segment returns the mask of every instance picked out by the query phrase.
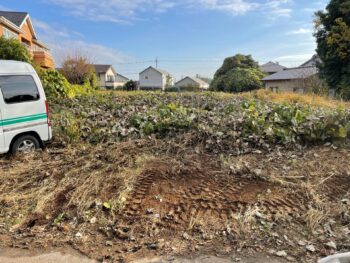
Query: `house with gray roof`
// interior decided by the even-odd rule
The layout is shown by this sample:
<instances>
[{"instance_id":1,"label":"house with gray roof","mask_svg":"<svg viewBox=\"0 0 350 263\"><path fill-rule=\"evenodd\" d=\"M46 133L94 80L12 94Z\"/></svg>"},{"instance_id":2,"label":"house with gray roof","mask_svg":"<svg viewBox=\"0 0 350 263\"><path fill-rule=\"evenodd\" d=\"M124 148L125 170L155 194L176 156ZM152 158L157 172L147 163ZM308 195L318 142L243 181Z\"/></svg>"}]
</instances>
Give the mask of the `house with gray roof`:
<instances>
[{"instance_id":1,"label":"house with gray roof","mask_svg":"<svg viewBox=\"0 0 350 263\"><path fill-rule=\"evenodd\" d=\"M319 80L317 67L313 65L306 62L302 66L294 68L287 68L274 74L268 76L262 79L265 85L266 89L277 92L290 92L305 93L305 92L310 84L315 82L315 81Z\"/></svg>"},{"instance_id":2,"label":"house with gray roof","mask_svg":"<svg viewBox=\"0 0 350 263\"><path fill-rule=\"evenodd\" d=\"M100 89L115 89L123 86L129 79L122 75L117 73L115 69L114 69L112 65L93 64L98 80Z\"/></svg>"},{"instance_id":3,"label":"house with gray roof","mask_svg":"<svg viewBox=\"0 0 350 263\"><path fill-rule=\"evenodd\" d=\"M186 77L175 83L175 87L180 88L197 87L195 88L203 89L205 90L209 88L209 84L201 79L194 77L186 76L188 77Z\"/></svg>"},{"instance_id":4,"label":"house with gray roof","mask_svg":"<svg viewBox=\"0 0 350 263\"><path fill-rule=\"evenodd\" d=\"M172 87L174 83L172 75L165 70L158 68L156 68L151 66L139 73L139 87L140 89L149 90L165 90L166 87Z\"/></svg>"},{"instance_id":5,"label":"house with gray roof","mask_svg":"<svg viewBox=\"0 0 350 263\"><path fill-rule=\"evenodd\" d=\"M301 65L299 66L302 67L316 67L319 62L321 62L321 61L318 55L313 55L315 56L311 56L313 57Z\"/></svg>"},{"instance_id":6,"label":"house with gray roof","mask_svg":"<svg viewBox=\"0 0 350 263\"><path fill-rule=\"evenodd\" d=\"M281 65L277 62L271 62L271 61L267 63L260 66L260 70L264 73L271 75L280 71L282 71L287 68Z\"/></svg>"},{"instance_id":7,"label":"house with gray roof","mask_svg":"<svg viewBox=\"0 0 350 263\"><path fill-rule=\"evenodd\" d=\"M38 39L36 32L34 28L33 23L28 13L26 12L4 11L0 11L0 37L3 37L9 39L13 38L18 40L21 44L27 48L29 52L32 56L34 63L44 68L54 68L54 61L51 55L49 48L43 43Z\"/></svg>"}]
</instances>

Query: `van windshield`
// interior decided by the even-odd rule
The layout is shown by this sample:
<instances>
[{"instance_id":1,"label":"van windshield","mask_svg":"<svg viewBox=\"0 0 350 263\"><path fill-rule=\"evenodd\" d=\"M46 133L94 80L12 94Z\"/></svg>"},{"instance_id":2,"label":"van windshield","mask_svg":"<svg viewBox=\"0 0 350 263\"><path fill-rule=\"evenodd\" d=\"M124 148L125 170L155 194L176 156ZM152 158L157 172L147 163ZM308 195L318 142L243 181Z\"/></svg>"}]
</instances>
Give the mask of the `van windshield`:
<instances>
[{"instance_id":1,"label":"van windshield","mask_svg":"<svg viewBox=\"0 0 350 263\"><path fill-rule=\"evenodd\" d=\"M38 100L40 98L37 86L32 76L27 76L24 75L20 76L0 76L0 87L5 103L11 104Z\"/></svg>"}]
</instances>

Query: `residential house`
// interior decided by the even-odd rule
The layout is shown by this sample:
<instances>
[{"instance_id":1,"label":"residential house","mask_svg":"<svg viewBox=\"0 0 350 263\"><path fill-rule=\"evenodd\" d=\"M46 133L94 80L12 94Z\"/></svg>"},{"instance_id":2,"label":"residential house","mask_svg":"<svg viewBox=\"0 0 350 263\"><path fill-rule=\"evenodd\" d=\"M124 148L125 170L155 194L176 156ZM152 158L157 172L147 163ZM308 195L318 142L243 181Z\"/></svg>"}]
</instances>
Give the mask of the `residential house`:
<instances>
[{"instance_id":1,"label":"residential house","mask_svg":"<svg viewBox=\"0 0 350 263\"><path fill-rule=\"evenodd\" d=\"M209 84L201 79L194 77L190 77L188 76L184 78L176 83L175 82L175 87L181 88L194 87L205 90L209 88Z\"/></svg>"},{"instance_id":2,"label":"residential house","mask_svg":"<svg viewBox=\"0 0 350 263\"><path fill-rule=\"evenodd\" d=\"M112 65L101 65L93 64L99 83L99 87L103 89L115 89L119 87L122 87L129 79L116 72Z\"/></svg>"},{"instance_id":3,"label":"residential house","mask_svg":"<svg viewBox=\"0 0 350 263\"><path fill-rule=\"evenodd\" d=\"M260 66L260 70L264 73L271 75L278 72L282 71L287 68L281 65L277 62L271 62L271 61L267 63Z\"/></svg>"},{"instance_id":4,"label":"residential house","mask_svg":"<svg viewBox=\"0 0 350 263\"><path fill-rule=\"evenodd\" d=\"M288 68L266 77L262 79L265 85L266 89L277 92L291 92L304 93L310 85L320 85L320 80L318 74L318 70L314 63L310 60L300 66L295 68Z\"/></svg>"},{"instance_id":5,"label":"residential house","mask_svg":"<svg viewBox=\"0 0 350 263\"><path fill-rule=\"evenodd\" d=\"M318 55L313 55L315 56L311 56L313 57L301 65L299 66L302 67L316 67L317 65L317 63L321 62L321 61Z\"/></svg>"},{"instance_id":6,"label":"residential house","mask_svg":"<svg viewBox=\"0 0 350 263\"><path fill-rule=\"evenodd\" d=\"M54 62L49 50L47 46L43 43L39 41L36 33L34 29L33 24L28 13L24 12L0 11L0 36L4 36L6 38L15 38L19 40L29 50L33 57L34 62L44 68L54 68Z\"/></svg>"},{"instance_id":7,"label":"residential house","mask_svg":"<svg viewBox=\"0 0 350 263\"><path fill-rule=\"evenodd\" d=\"M117 73L115 78L115 82L117 86L117 87L121 87L124 86L125 83L129 81L130 80L126 77L118 73Z\"/></svg>"},{"instance_id":8,"label":"residential house","mask_svg":"<svg viewBox=\"0 0 350 263\"><path fill-rule=\"evenodd\" d=\"M146 69L139 73L139 88L142 89L156 89L165 90L166 87L170 87L174 85L174 83L172 75L166 71L161 69L150 66Z\"/></svg>"}]
</instances>

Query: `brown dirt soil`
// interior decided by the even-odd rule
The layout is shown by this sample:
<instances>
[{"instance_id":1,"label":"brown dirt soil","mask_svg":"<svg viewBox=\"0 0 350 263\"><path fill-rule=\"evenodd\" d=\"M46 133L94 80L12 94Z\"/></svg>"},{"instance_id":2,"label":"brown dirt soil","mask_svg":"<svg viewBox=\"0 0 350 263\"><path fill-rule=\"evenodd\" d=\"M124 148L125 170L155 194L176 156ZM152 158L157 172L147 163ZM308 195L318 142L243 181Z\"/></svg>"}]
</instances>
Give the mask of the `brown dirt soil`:
<instances>
[{"instance_id":1,"label":"brown dirt soil","mask_svg":"<svg viewBox=\"0 0 350 263\"><path fill-rule=\"evenodd\" d=\"M175 145L172 149L157 140L62 149L52 149L32 156L0 159L0 216L0 231L1 247L44 248L70 246L92 258L109 262L125 262L145 257L212 253L229 254L237 252L251 253L264 252L274 255L279 251L285 251L289 261L313 262L318 258L340 251L350 250L350 200L350 152L344 148L337 149L325 146L294 150L275 149L271 152L256 151L242 156L221 156L198 153L191 149L177 151ZM331 241L338 245L335 249L326 244ZM311 244L315 251L308 249Z\"/></svg>"}]
</instances>

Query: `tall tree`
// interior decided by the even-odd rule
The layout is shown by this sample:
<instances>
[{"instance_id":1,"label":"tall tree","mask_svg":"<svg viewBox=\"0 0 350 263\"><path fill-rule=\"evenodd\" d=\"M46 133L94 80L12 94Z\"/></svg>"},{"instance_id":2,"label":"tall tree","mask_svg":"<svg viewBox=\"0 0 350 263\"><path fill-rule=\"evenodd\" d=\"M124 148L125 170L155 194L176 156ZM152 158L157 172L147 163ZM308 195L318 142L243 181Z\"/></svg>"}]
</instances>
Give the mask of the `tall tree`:
<instances>
[{"instance_id":1,"label":"tall tree","mask_svg":"<svg viewBox=\"0 0 350 263\"><path fill-rule=\"evenodd\" d=\"M30 63L32 62L32 58L31 55L25 46L20 43L17 39L12 38L8 39L2 36L1 38L0 36L0 59L7 60L15 60Z\"/></svg>"},{"instance_id":2,"label":"tall tree","mask_svg":"<svg viewBox=\"0 0 350 263\"><path fill-rule=\"evenodd\" d=\"M214 76L214 78L210 85L210 89L215 91L236 92L241 92L248 91L260 88L263 86L261 80L264 75L260 70L257 62L249 55L236 54L235 56L226 58L222 66L217 71Z\"/></svg>"},{"instance_id":3,"label":"tall tree","mask_svg":"<svg viewBox=\"0 0 350 263\"><path fill-rule=\"evenodd\" d=\"M350 99L350 0L331 0L325 11L320 11L316 13L315 26L316 30L315 35L317 42L317 52L321 60L318 66L319 67L321 76L325 78L330 88L335 90L336 93L346 99Z\"/></svg>"}]
</instances>

